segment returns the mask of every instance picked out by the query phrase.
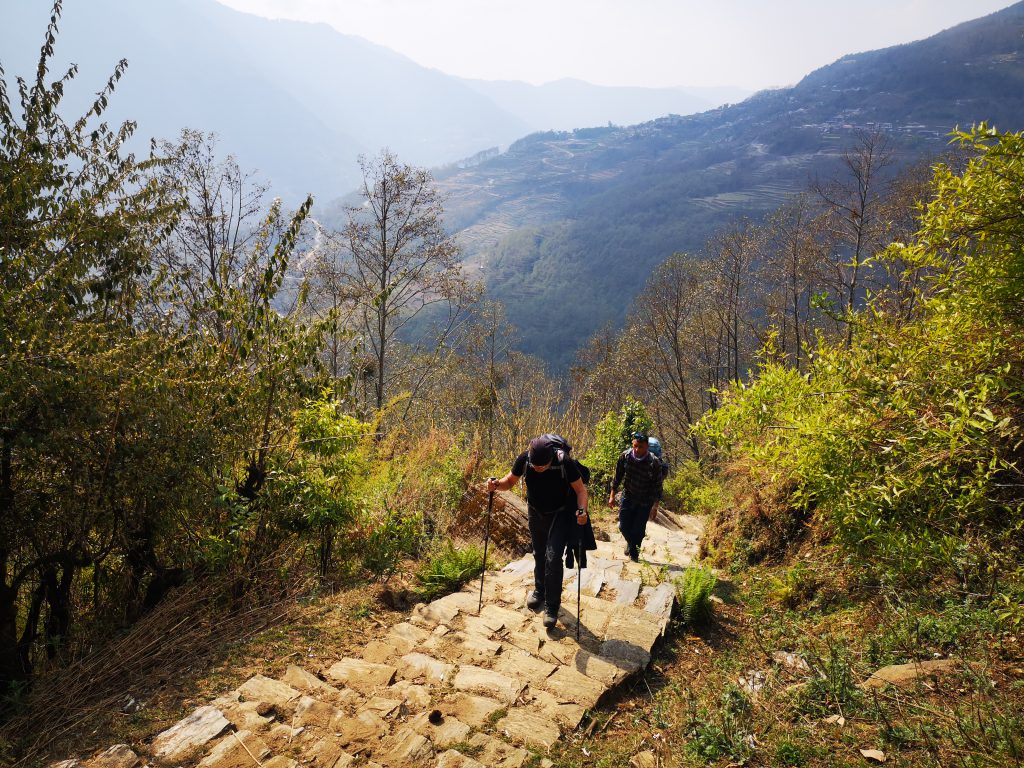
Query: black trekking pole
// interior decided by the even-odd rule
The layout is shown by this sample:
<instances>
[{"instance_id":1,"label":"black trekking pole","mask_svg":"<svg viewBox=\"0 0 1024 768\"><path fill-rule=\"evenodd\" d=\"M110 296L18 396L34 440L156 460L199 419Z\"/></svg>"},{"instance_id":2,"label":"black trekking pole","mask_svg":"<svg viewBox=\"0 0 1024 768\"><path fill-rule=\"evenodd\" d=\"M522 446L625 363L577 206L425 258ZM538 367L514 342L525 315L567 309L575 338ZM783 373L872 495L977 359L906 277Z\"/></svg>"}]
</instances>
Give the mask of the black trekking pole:
<instances>
[{"instance_id":1,"label":"black trekking pole","mask_svg":"<svg viewBox=\"0 0 1024 768\"><path fill-rule=\"evenodd\" d=\"M578 568L577 581L577 617L576 638L578 642L580 638L581 606L582 563L582 559L583 545L582 536L578 536L578 541L577 564Z\"/></svg>"},{"instance_id":2,"label":"black trekking pole","mask_svg":"<svg viewBox=\"0 0 1024 768\"><path fill-rule=\"evenodd\" d=\"M481 575L479 599L478 610L478 616L482 610L483 588L487 562L487 555L489 539L489 531L494 495L494 491L489 491L488 498L488 504L485 528L485 536L483 562ZM496 479L490 477L488 481Z\"/></svg>"}]
</instances>

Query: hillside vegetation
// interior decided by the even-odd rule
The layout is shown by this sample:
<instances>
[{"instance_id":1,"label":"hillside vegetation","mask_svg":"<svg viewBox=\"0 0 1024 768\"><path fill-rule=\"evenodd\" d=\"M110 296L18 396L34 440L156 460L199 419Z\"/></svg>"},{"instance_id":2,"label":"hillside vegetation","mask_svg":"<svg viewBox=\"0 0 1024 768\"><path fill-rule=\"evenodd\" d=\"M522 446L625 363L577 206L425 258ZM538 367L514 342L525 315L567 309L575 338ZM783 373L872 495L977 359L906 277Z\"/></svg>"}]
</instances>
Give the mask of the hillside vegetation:
<instances>
[{"instance_id":1,"label":"hillside vegetation","mask_svg":"<svg viewBox=\"0 0 1024 768\"><path fill-rule=\"evenodd\" d=\"M575 346L607 324L621 325L651 270L675 252L699 253L710 236L743 216L758 221L815 179L835 176L844 150L864 131L886 132L895 153L895 169L944 153L949 131L985 120L1006 132L1024 129L1024 104L1020 96L1024 79L1024 4L1018 3L995 14L960 25L922 41L846 57L805 77L797 86L759 93L743 102L691 116L668 116L638 125L533 134L513 144L506 153L469 168L439 173L439 183L449 196L448 217L465 245L467 262L484 278L490 297L508 304L510 320L523 331L519 349L540 356L560 371L568 367Z\"/></svg>"},{"instance_id":2,"label":"hillside vegetation","mask_svg":"<svg viewBox=\"0 0 1024 768\"><path fill-rule=\"evenodd\" d=\"M514 350L523 337L460 269L432 177L387 153L363 163L362 198L339 231L311 225L309 201L287 213L206 135L191 132L142 159L123 150L136 126L103 122L125 64L121 64L83 113L68 112L63 99L77 72L51 72L61 5L56 2L33 80L0 82L0 758L13 763L106 745L112 731L143 739L180 716L191 682L219 664L251 665L263 646L280 659L306 652L311 637L359 642L381 599L394 608L456 588L484 566L475 519L462 505L470 485L505 471L531 437L552 430L566 435L594 471L592 512L602 518L603 484L635 428L659 434L672 465L664 506L708 517L704 568L692 569L679 587L683 610L652 671L636 678L635 696L597 712L553 758L563 765L624 765L641 749L668 765L854 766L885 753L889 765L1020 766L1024 702L1021 385L1024 288L1024 135L981 126L953 135L958 151L932 166L892 174L891 144L883 131L858 132L838 153L843 172L772 209L763 222L738 221L712 234L697 253L675 252L645 275L647 299L619 332L607 329L586 340L568 377L547 378L541 361ZM880 666L928 661L945 663L896 686L864 683ZM433 324L404 336L397 331L429 307Z\"/></svg>"},{"instance_id":3,"label":"hillside vegetation","mask_svg":"<svg viewBox=\"0 0 1024 768\"><path fill-rule=\"evenodd\" d=\"M769 341L749 379L729 387L694 429L708 444L703 466L711 474L691 480L686 494L712 512L703 552L726 579L712 620L687 627L685 637L669 642L652 678L614 713L631 719L632 727L602 719L599 738L584 738L568 750L563 764L619 765L645 749L668 765L855 766L876 763L910 766L1015 766L1024 763L1024 641L1022 414L1022 320L1024 316L1024 134L1001 134L983 127L956 137L976 154L961 173L938 165L917 234L905 242L896 242L873 257L878 267L919 272L909 312L894 312L908 300L880 289L851 320L853 336L819 334L801 368Z\"/></svg>"}]
</instances>

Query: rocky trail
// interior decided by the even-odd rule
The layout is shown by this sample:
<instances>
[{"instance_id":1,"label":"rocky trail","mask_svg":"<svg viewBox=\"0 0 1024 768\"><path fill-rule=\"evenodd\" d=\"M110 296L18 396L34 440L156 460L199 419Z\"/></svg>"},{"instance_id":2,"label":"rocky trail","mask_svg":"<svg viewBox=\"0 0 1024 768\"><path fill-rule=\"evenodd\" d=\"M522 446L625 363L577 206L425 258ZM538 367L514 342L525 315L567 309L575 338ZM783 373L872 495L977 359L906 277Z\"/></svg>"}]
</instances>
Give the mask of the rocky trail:
<instances>
[{"instance_id":1,"label":"rocky trail","mask_svg":"<svg viewBox=\"0 0 1024 768\"><path fill-rule=\"evenodd\" d=\"M209 702L143 745L116 745L91 758L59 762L50 768L137 768L144 765L193 766L200 768L296 768L303 765L318 768L425 766L432 768L512 768L551 764L540 756L581 725L586 713L604 703L628 678L645 668L670 619L675 593L670 579L695 557L700 529L697 519L660 516L650 527L639 564L624 556L620 539L599 542L582 572L566 569L562 605L557 626L549 632L542 627L542 615L524 607L532 582L532 554L486 574L482 608L479 604L479 581L428 604L419 604L381 639L368 641L358 654L312 668L292 665L278 679L256 674L239 687ZM580 613L577 617L577 578L581 578Z\"/></svg>"}]
</instances>

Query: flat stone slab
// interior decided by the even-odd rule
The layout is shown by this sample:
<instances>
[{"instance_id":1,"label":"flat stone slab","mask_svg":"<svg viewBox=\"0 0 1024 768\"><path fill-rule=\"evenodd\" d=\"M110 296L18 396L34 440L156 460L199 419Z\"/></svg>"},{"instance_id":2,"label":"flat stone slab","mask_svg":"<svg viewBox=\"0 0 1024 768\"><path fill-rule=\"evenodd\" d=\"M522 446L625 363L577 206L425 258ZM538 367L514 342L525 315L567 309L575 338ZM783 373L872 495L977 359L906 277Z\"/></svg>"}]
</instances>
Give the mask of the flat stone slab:
<instances>
[{"instance_id":1,"label":"flat stone slab","mask_svg":"<svg viewBox=\"0 0 1024 768\"><path fill-rule=\"evenodd\" d=\"M440 704L439 709L443 714L452 716L472 727L480 727L487 723L493 713L504 707L503 703L487 697L463 692L458 692L450 696Z\"/></svg>"},{"instance_id":2,"label":"flat stone slab","mask_svg":"<svg viewBox=\"0 0 1024 768\"><path fill-rule=\"evenodd\" d=\"M401 680L381 692L386 698L398 698L410 709L422 709L429 705L431 698L430 688L424 685L416 684L410 681Z\"/></svg>"},{"instance_id":3,"label":"flat stone slab","mask_svg":"<svg viewBox=\"0 0 1024 768\"><path fill-rule=\"evenodd\" d=\"M333 768L337 765L346 766L351 764L353 756L347 753L332 739L325 738L318 741L303 755L304 762L310 763L316 768Z\"/></svg>"},{"instance_id":4,"label":"flat stone slab","mask_svg":"<svg viewBox=\"0 0 1024 768\"><path fill-rule=\"evenodd\" d=\"M335 664L327 670L328 677L342 683L355 690L365 694L371 694L380 688L388 686L394 679L398 669L393 666L368 662L361 659L345 658Z\"/></svg>"},{"instance_id":5,"label":"flat stone slab","mask_svg":"<svg viewBox=\"0 0 1024 768\"><path fill-rule=\"evenodd\" d=\"M363 647L360 653L361 657L366 661L373 663L383 664L393 660L397 656L399 656L408 651L401 650L386 639L384 640L371 640Z\"/></svg>"},{"instance_id":6,"label":"flat stone slab","mask_svg":"<svg viewBox=\"0 0 1024 768\"><path fill-rule=\"evenodd\" d=\"M616 639L603 641L600 648L600 654L606 657L615 658L618 662L634 666L634 671L646 666L650 661L651 657L650 652L628 641Z\"/></svg>"},{"instance_id":7,"label":"flat stone slab","mask_svg":"<svg viewBox=\"0 0 1024 768\"><path fill-rule=\"evenodd\" d=\"M428 738L435 747L444 749L453 744L465 741L471 730L470 726L462 722L454 716L446 716L439 710L432 710L432 713L424 712L418 715L409 722L409 726L418 733Z\"/></svg>"},{"instance_id":8,"label":"flat stone slab","mask_svg":"<svg viewBox=\"0 0 1024 768\"><path fill-rule=\"evenodd\" d=\"M512 677L490 670L465 664L459 670L454 679L453 684L456 689L464 691L486 694L506 703L511 703L517 698L524 688L524 683Z\"/></svg>"},{"instance_id":9,"label":"flat stone slab","mask_svg":"<svg viewBox=\"0 0 1024 768\"><path fill-rule=\"evenodd\" d=\"M449 604L439 604L435 602L428 605L420 604L414 608L410 617L413 622L422 627L432 628L440 624L446 626L451 624L459 613L459 607Z\"/></svg>"},{"instance_id":10,"label":"flat stone slab","mask_svg":"<svg viewBox=\"0 0 1024 768\"><path fill-rule=\"evenodd\" d=\"M360 700L357 693L349 689L340 689L326 682L307 670L296 665L289 665L286 671L281 678L282 682L301 692L305 692L340 706L354 705Z\"/></svg>"},{"instance_id":11,"label":"flat stone slab","mask_svg":"<svg viewBox=\"0 0 1024 768\"><path fill-rule=\"evenodd\" d=\"M608 582L608 586L616 591L615 602L620 605L633 605L639 596L642 584L639 580L629 579L616 579L616 580Z\"/></svg>"},{"instance_id":12,"label":"flat stone slab","mask_svg":"<svg viewBox=\"0 0 1024 768\"><path fill-rule=\"evenodd\" d=\"M454 750L448 750L439 756L434 768L485 768L481 763Z\"/></svg>"},{"instance_id":13,"label":"flat stone slab","mask_svg":"<svg viewBox=\"0 0 1024 768\"><path fill-rule=\"evenodd\" d=\"M521 558L506 565L499 573L501 577L515 578L533 574L534 566L534 559L532 553Z\"/></svg>"},{"instance_id":14,"label":"flat stone slab","mask_svg":"<svg viewBox=\"0 0 1024 768\"><path fill-rule=\"evenodd\" d=\"M333 726L340 744L345 747L353 744L360 745L374 745L388 730L388 724L375 713L368 711L363 711L352 717L346 717L335 722Z\"/></svg>"},{"instance_id":15,"label":"flat stone slab","mask_svg":"<svg viewBox=\"0 0 1024 768\"><path fill-rule=\"evenodd\" d=\"M607 687L615 686L636 670L633 664L610 658L606 658L582 649L576 654L571 667L590 678L598 681Z\"/></svg>"},{"instance_id":16,"label":"flat stone slab","mask_svg":"<svg viewBox=\"0 0 1024 768\"><path fill-rule=\"evenodd\" d=\"M249 731L237 731L229 734L220 741L203 760L199 762L198 768L251 768L256 763L263 762L270 754L270 750L262 740Z\"/></svg>"},{"instance_id":17,"label":"flat stone slab","mask_svg":"<svg viewBox=\"0 0 1024 768\"><path fill-rule=\"evenodd\" d=\"M476 758L480 762L489 768L521 768L530 757L529 752L521 748L509 745L484 733L476 733L467 741L471 746L480 750Z\"/></svg>"},{"instance_id":18,"label":"flat stone slab","mask_svg":"<svg viewBox=\"0 0 1024 768\"><path fill-rule=\"evenodd\" d=\"M266 703L261 701L239 701L237 690L232 694L220 697L211 703L216 708L234 725L237 730L244 730L255 731L262 730L270 724L272 718L261 715L259 710L265 710Z\"/></svg>"},{"instance_id":19,"label":"flat stone slab","mask_svg":"<svg viewBox=\"0 0 1024 768\"><path fill-rule=\"evenodd\" d=\"M399 710L403 706L404 701L400 699L391 699L378 696L370 699L363 705L363 709L373 713L382 718L387 718ZM429 703L429 695L427 700Z\"/></svg>"},{"instance_id":20,"label":"flat stone slab","mask_svg":"<svg viewBox=\"0 0 1024 768\"><path fill-rule=\"evenodd\" d=\"M260 675L255 675L239 687L237 691L242 701L257 701L270 704L283 711L289 709L290 704L300 699L301 692L280 681Z\"/></svg>"},{"instance_id":21,"label":"flat stone slab","mask_svg":"<svg viewBox=\"0 0 1024 768\"><path fill-rule=\"evenodd\" d=\"M565 665L570 664L578 651L578 647L575 643L574 639L566 642L548 639L543 643L537 655L543 660L558 665Z\"/></svg>"},{"instance_id":22,"label":"flat stone slab","mask_svg":"<svg viewBox=\"0 0 1024 768\"><path fill-rule=\"evenodd\" d=\"M496 730L515 742L529 746L548 749L558 741L561 735L559 728L550 720L543 717L539 714L517 708L510 711L507 716L496 722Z\"/></svg>"},{"instance_id":23,"label":"flat stone slab","mask_svg":"<svg viewBox=\"0 0 1024 768\"><path fill-rule=\"evenodd\" d=\"M408 622L403 622L392 627L387 634L387 639L391 645L397 649L403 654L411 652L427 640L429 634L424 630Z\"/></svg>"},{"instance_id":24,"label":"flat stone slab","mask_svg":"<svg viewBox=\"0 0 1024 768\"><path fill-rule=\"evenodd\" d=\"M600 570L595 570L588 567L577 574L580 581L582 593L591 596L597 596L599 593L604 583L604 573ZM573 578L564 584L563 599L568 599L576 594L576 583L577 579Z\"/></svg>"},{"instance_id":25,"label":"flat stone slab","mask_svg":"<svg viewBox=\"0 0 1024 768\"><path fill-rule=\"evenodd\" d=\"M518 648L534 655L537 655L545 639L540 634L535 628L509 634L507 638L508 643Z\"/></svg>"},{"instance_id":26,"label":"flat stone slab","mask_svg":"<svg viewBox=\"0 0 1024 768\"><path fill-rule=\"evenodd\" d=\"M944 674L949 674L957 669L957 659L943 659L888 666L878 669L862 683L862 687L868 689L877 689L889 685L905 687L922 678Z\"/></svg>"},{"instance_id":27,"label":"flat stone slab","mask_svg":"<svg viewBox=\"0 0 1024 768\"><path fill-rule=\"evenodd\" d=\"M137 754L126 744L118 744L111 747L87 761L86 765L90 768L135 768L141 761Z\"/></svg>"},{"instance_id":28,"label":"flat stone slab","mask_svg":"<svg viewBox=\"0 0 1024 768\"><path fill-rule=\"evenodd\" d=\"M606 686L596 680L592 679L573 669L566 667L559 667L552 675L540 683L540 687L556 696L560 700L573 702L589 709L594 707L606 690Z\"/></svg>"},{"instance_id":29,"label":"flat stone slab","mask_svg":"<svg viewBox=\"0 0 1024 768\"><path fill-rule=\"evenodd\" d=\"M494 666L494 670L510 676L525 679L532 684L543 680L550 676L556 669L556 665L542 660L518 648L508 649L508 650L500 656Z\"/></svg>"},{"instance_id":30,"label":"flat stone slab","mask_svg":"<svg viewBox=\"0 0 1024 768\"><path fill-rule=\"evenodd\" d=\"M422 679L439 683L443 682L451 676L454 668L452 664L446 663L421 653L413 652L402 657L400 661L400 669L403 677L410 680Z\"/></svg>"},{"instance_id":31,"label":"flat stone slab","mask_svg":"<svg viewBox=\"0 0 1024 768\"><path fill-rule=\"evenodd\" d=\"M292 721L296 727L304 727L313 726L323 729L328 729L336 719L345 716L342 711L330 704L310 696L302 696L296 706Z\"/></svg>"},{"instance_id":32,"label":"flat stone slab","mask_svg":"<svg viewBox=\"0 0 1024 768\"><path fill-rule=\"evenodd\" d=\"M480 614L496 632L504 630L514 632L522 628L530 619L530 615L493 604L485 604Z\"/></svg>"},{"instance_id":33,"label":"flat stone slab","mask_svg":"<svg viewBox=\"0 0 1024 768\"><path fill-rule=\"evenodd\" d=\"M675 597L675 590L673 585L669 583L663 583L656 586L648 596L644 611L648 613L653 613L663 619L662 626L664 627L671 616L671 612Z\"/></svg>"},{"instance_id":34,"label":"flat stone slab","mask_svg":"<svg viewBox=\"0 0 1024 768\"><path fill-rule=\"evenodd\" d=\"M456 659L470 663L487 662L497 657L502 652L502 644L488 639L478 634L464 632L456 630L442 635L434 635L420 647L436 655Z\"/></svg>"},{"instance_id":35,"label":"flat stone slab","mask_svg":"<svg viewBox=\"0 0 1024 768\"><path fill-rule=\"evenodd\" d=\"M579 727L587 709L572 701L565 701L547 691L537 688L531 688L529 692L532 700L523 707L527 710L540 713L544 717L556 722L564 728L571 731Z\"/></svg>"},{"instance_id":36,"label":"flat stone slab","mask_svg":"<svg viewBox=\"0 0 1024 768\"><path fill-rule=\"evenodd\" d=\"M158 735L154 740L152 746L152 753L155 759L168 762L181 761L191 756L230 727L230 723L220 710L212 706L205 706L197 709L169 729Z\"/></svg>"},{"instance_id":37,"label":"flat stone slab","mask_svg":"<svg viewBox=\"0 0 1024 768\"><path fill-rule=\"evenodd\" d=\"M375 755L379 761L388 766L416 766L424 763L433 757L434 751L430 741L425 737L407 726L396 734L385 747L383 752L380 756Z\"/></svg>"},{"instance_id":38,"label":"flat stone slab","mask_svg":"<svg viewBox=\"0 0 1024 768\"><path fill-rule=\"evenodd\" d=\"M611 617L611 611L615 610L613 603L592 598L586 598L609 607L593 608L581 602L580 613L581 636L591 636L599 639L603 637ZM576 611L577 607L575 599L570 602L562 602L559 613L559 620L566 636L575 640L577 617Z\"/></svg>"},{"instance_id":39,"label":"flat stone slab","mask_svg":"<svg viewBox=\"0 0 1024 768\"><path fill-rule=\"evenodd\" d=\"M605 632L605 641L614 640L634 645L649 656L651 650L661 635L662 629L660 621L649 613L643 618L638 619L622 613L617 613L611 617ZM617 654L608 654L602 651L600 655L609 656L617 656Z\"/></svg>"}]
</instances>

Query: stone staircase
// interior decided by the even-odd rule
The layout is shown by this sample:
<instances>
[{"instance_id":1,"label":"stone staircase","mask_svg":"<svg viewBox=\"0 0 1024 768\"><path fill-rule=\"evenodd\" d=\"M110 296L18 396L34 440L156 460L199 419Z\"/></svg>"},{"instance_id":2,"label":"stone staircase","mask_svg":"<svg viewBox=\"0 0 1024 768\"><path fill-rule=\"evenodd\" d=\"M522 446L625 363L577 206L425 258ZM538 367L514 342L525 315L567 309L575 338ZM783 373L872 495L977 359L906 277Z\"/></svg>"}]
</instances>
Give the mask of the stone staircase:
<instances>
[{"instance_id":1,"label":"stone staircase","mask_svg":"<svg viewBox=\"0 0 1024 768\"><path fill-rule=\"evenodd\" d=\"M256 675L231 692L198 709L136 751L120 744L86 761L64 761L51 768L134 768L146 764L208 768L298 768L425 766L433 768L511 768L552 764L539 756L580 725L587 711L598 707L625 679L648 665L653 648L667 627L675 595L669 580L695 556L700 523L691 518L667 518L664 525L651 523L640 563L631 563L623 554L621 541L599 543L582 572L566 570L559 624L550 632L541 627L542 614L525 609L525 598L532 585L533 559L530 555L486 575L482 610L478 611L479 583L416 608L381 639L368 642L357 657L347 657L316 671L291 665L279 679ZM577 578L581 576L580 616L577 616Z\"/></svg>"}]
</instances>

